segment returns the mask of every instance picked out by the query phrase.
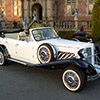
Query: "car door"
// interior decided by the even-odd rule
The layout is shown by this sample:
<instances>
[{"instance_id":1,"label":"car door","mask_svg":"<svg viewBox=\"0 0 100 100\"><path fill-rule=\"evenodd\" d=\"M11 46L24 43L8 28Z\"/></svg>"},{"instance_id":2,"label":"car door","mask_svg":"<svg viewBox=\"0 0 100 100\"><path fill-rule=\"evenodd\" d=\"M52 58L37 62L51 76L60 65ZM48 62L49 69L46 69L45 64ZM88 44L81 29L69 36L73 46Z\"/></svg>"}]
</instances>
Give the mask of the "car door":
<instances>
[{"instance_id":1,"label":"car door","mask_svg":"<svg viewBox=\"0 0 100 100\"><path fill-rule=\"evenodd\" d=\"M19 59L25 61L29 62L33 62L34 60L34 47L33 42L19 41L18 40L17 47L17 55Z\"/></svg>"},{"instance_id":2,"label":"car door","mask_svg":"<svg viewBox=\"0 0 100 100\"><path fill-rule=\"evenodd\" d=\"M9 38L5 38L5 45L11 57L13 57L13 58L17 56L16 47L16 43L17 45L18 40Z\"/></svg>"}]
</instances>

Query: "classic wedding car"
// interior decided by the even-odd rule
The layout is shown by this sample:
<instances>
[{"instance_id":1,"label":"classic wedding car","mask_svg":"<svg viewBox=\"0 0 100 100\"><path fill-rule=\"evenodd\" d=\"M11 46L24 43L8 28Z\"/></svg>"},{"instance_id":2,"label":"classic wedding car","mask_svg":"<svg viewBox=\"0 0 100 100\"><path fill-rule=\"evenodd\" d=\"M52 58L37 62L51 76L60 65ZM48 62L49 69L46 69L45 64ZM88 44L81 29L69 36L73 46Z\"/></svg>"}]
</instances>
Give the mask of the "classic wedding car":
<instances>
[{"instance_id":1,"label":"classic wedding car","mask_svg":"<svg viewBox=\"0 0 100 100\"><path fill-rule=\"evenodd\" d=\"M42 68L47 70L57 70L59 69L63 71L62 80L62 81L64 85L69 91L74 91L72 92L78 91L84 88L88 80L93 80L99 77L100 61L99 63L100 57L100 53L99 55L100 50L99 46L95 47L93 43L87 42L83 42L72 40L66 40L59 37L53 27L41 27L41 28L37 28L31 29L27 32L23 31L24 30L19 30L11 32L12 31L6 32L8 31L1 31L0 34L0 65L4 65L7 64L7 61L12 61L26 65L32 67Z\"/></svg>"}]
</instances>

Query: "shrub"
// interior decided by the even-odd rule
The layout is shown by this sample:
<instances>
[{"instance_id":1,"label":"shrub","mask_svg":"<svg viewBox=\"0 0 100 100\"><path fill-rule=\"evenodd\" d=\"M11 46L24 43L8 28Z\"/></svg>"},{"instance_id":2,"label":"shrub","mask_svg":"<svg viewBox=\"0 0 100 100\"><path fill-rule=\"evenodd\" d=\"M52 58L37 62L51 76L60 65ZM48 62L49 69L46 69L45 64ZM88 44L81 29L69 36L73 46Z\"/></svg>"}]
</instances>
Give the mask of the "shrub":
<instances>
[{"instance_id":1,"label":"shrub","mask_svg":"<svg viewBox=\"0 0 100 100\"><path fill-rule=\"evenodd\" d=\"M44 27L44 26L38 23L33 23L30 28L33 28Z\"/></svg>"},{"instance_id":2,"label":"shrub","mask_svg":"<svg viewBox=\"0 0 100 100\"><path fill-rule=\"evenodd\" d=\"M94 42L96 42L100 40L100 0L96 0L94 6L92 13L92 35Z\"/></svg>"},{"instance_id":3,"label":"shrub","mask_svg":"<svg viewBox=\"0 0 100 100\"><path fill-rule=\"evenodd\" d=\"M72 39L73 37L73 33L75 32L71 30L69 31L59 31L58 34L61 38L68 39Z\"/></svg>"}]
</instances>

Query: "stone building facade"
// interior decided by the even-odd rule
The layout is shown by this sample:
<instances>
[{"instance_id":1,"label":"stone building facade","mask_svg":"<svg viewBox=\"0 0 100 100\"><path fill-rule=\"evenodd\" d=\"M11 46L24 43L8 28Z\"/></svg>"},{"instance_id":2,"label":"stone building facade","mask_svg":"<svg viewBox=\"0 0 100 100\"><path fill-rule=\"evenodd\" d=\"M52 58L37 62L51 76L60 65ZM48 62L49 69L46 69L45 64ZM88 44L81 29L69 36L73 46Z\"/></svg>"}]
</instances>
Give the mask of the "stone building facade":
<instances>
[{"instance_id":1,"label":"stone building facade","mask_svg":"<svg viewBox=\"0 0 100 100\"><path fill-rule=\"evenodd\" d=\"M23 20L25 18L29 19L29 21L31 21L33 17L34 9L37 13L37 19L40 20L74 20L75 14L75 10L77 10L78 21L79 20L91 20L92 8L93 8L94 0L2 0L2 9L4 12L4 14L5 20L10 21L15 21L13 20L19 21Z\"/></svg>"},{"instance_id":2,"label":"stone building facade","mask_svg":"<svg viewBox=\"0 0 100 100\"><path fill-rule=\"evenodd\" d=\"M47 19L51 20L53 19L52 15L53 17L53 11L52 13L53 9L52 11L53 4L53 0L2 0L2 8L4 12L5 20L10 21L17 20L15 21L20 21L24 19L24 17L26 17L30 19L28 20L32 20L32 18L34 10L35 9L37 13L37 19L39 20L43 20Z\"/></svg>"},{"instance_id":3,"label":"stone building facade","mask_svg":"<svg viewBox=\"0 0 100 100\"><path fill-rule=\"evenodd\" d=\"M73 20L75 16L75 10L76 8L78 12L77 16L78 14L78 20L91 20L92 11L94 3L94 0L57 0L57 5L56 3L57 6L56 19L71 20Z\"/></svg>"}]
</instances>

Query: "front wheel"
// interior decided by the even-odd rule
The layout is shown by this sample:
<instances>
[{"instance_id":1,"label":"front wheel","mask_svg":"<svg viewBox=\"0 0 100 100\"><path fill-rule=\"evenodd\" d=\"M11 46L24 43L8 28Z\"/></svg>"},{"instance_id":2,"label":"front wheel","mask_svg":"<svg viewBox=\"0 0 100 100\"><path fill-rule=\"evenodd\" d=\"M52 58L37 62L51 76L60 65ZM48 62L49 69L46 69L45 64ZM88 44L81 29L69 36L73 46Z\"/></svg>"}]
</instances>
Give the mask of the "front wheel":
<instances>
[{"instance_id":1,"label":"front wheel","mask_svg":"<svg viewBox=\"0 0 100 100\"><path fill-rule=\"evenodd\" d=\"M77 67L68 67L64 72L62 76L62 81L64 85L69 91L74 92L78 91L84 88L86 84L87 80L87 77L84 71L81 69Z\"/></svg>"}]
</instances>

